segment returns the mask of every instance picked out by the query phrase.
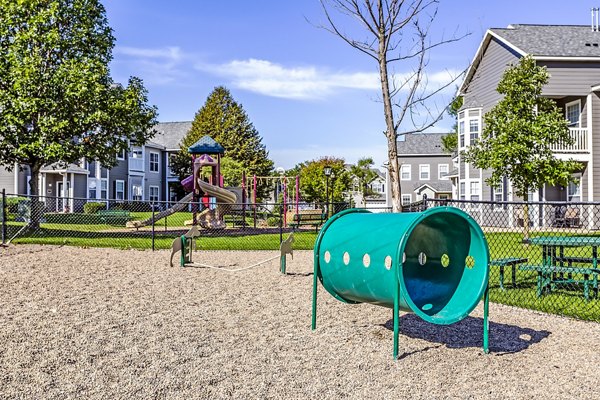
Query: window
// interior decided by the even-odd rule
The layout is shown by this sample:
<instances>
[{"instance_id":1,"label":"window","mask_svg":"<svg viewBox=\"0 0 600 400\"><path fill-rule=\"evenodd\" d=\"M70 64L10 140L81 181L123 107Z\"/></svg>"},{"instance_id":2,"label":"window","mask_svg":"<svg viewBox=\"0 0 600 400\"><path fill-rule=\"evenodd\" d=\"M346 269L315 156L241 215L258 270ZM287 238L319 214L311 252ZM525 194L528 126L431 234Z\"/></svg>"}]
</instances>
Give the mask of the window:
<instances>
[{"instance_id":1,"label":"window","mask_svg":"<svg viewBox=\"0 0 600 400\"><path fill-rule=\"evenodd\" d=\"M459 188L459 194L460 200L465 200L465 182L461 182Z\"/></svg>"},{"instance_id":2,"label":"window","mask_svg":"<svg viewBox=\"0 0 600 400\"><path fill-rule=\"evenodd\" d=\"M460 140L459 147L464 147L465 145L464 135L465 129L465 125L464 121L460 121L459 123L458 130Z\"/></svg>"},{"instance_id":3,"label":"window","mask_svg":"<svg viewBox=\"0 0 600 400\"><path fill-rule=\"evenodd\" d=\"M159 201L159 187L157 186L149 186L149 200L152 201Z\"/></svg>"},{"instance_id":4,"label":"window","mask_svg":"<svg viewBox=\"0 0 600 400\"><path fill-rule=\"evenodd\" d=\"M472 144L478 139L479 135L479 120L477 119L471 119L469 122L470 142L470 144Z\"/></svg>"},{"instance_id":5,"label":"window","mask_svg":"<svg viewBox=\"0 0 600 400\"><path fill-rule=\"evenodd\" d=\"M384 185L382 182L378 182L376 181L372 183L371 184L371 190L377 193L384 193Z\"/></svg>"},{"instance_id":6,"label":"window","mask_svg":"<svg viewBox=\"0 0 600 400\"><path fill-rule=\"evenodd\" d=\"M134 158L143 158L143 153L142 149L138 148L133 148L131 152L131 156Z\"/></svg>"},{"instance_id":7,"label":"window","mask_svg":"<svg viewBox=\"0 0 600 400\"><path fill-rule=\"evenodd\" d=\"M402 205L407 205L411 203L411 194L403 194L401 198L401 201Z\"/></svg>"},{"instance_id":8,"label":"window","mask_svg":"<svg viewBox=\"0 0 600 400\"><path fill-rule=\"evenodd\" d=\"M568 187L567 196L567 200L570 202L580 202L581 200L581 191L580 180L579 180L575 182L569 182Z\"/></svg>"},{"instance_id":9,"label":"window","mask_svg":"<svg viewBox=\"0 0 600 400\"><path fill-rule=\"evenodd\" d=\"M108 199L108 183L107 179L101 179L100 182L100 198L103 199Z\"/></svg>"},{"instance_id":10,"label":"window","mask_svg":"<svg viewBox=\"0 0 600 400\"><path fill-rule=\"evenodd\" d=\"M97 187L97 183L95 179L91 179L88 183L88 198L91 199L96 199L97 197L97 193L96 189Z\"/></svg>"},{"instance_id":11,"label":"window","mask_svg":"<svg viewBox=\"0 0 600 400\"><path fill-rule=\"evenodd\" d=\"M428 164L421 164L423 165L419 165L419 176L420 180L429 180L430 178L430 165Z\"/></svg>"},{"instance_id":12,"label":"window","mask_svg":"<svg viewBox=\"0 0 600 400\"><path fill-rule=\"evenodd\" d=\"M411 165L406 165L406 164L401 166L401 180L405 181L410 180L411 180Z\"/></svg>"},{"instance_id":13,"label":"window","mask_svg":"<svg viewBox=\"0 0 600 400\"><path fill-rule=\"evenodd\" d=\"M151 152L150 153L150 172L159 172L159 153Z\"/></svg>"},{"instance_id":14,"label":"window","mask_svg":"<svg viewBox=\"0 0 600 400\"><path fill-rule=\"evenodd\" d=\"M443 180L447 180L448 178L443 176L449 172L449 165L447 164L439 164L438 167L438 179Z\"/></svg>"},{"instance_id":15,"label":"window","mask_svg":"<svg viewBox=\"0 0 600 400\"><path fill-rule=\"evenodd\" d=\"M126 155L126 153L124 149L122 150L121 151L117 153L117 160L124 160Z\"/></svg>"},{"instance_id":16,"label":"window","mask_svg":"<svg viewBox=\"0 0 600 400\"><path fill-rule=\"evenodd\" d=\"M124 199L125 184L123 180L116 180L115 183L115 199L118 200L124 200L125 198Z\"/></svg>"},{"instance_id":17,"label":"window","mask_svg":"<svg viewBox=\"0 0 600 400\"><path fill-rule=\"evenodd\" d=\"M140 201L143 200L143 187L139 184L132 184L132 200L136 201Z\"/></svg>"},{"instance_id":18,"label":"window","mask_svg":"<svg viewBox=\"0 0 600 400\"><path fill-rule=\"evenodd\" d=\"M499 203L503 201L504 201L504 182L501 182L498 187L493 187L492 190L492 199L494 202L494 208L501 208L504 206L501 204L497 204Z\"/></svg>"},{"instance_id":19,"label":"window","mask_svg":"<svg viewBox=\"0 0 600 400\"><path fill-rule=\"evenodd\" d=\"M441 194L437 197L441 200L447 200L449 199L449 195L447 194Z\"/></svg>"},{"instance_id":20,"label":"window","mask_svg":"<svg viewBox=\"0 0 600 400\"><path fill-rule=\"evenodd\" d=\"M470 183L470 199L476 201L480 199L480 195L479 190L480 189L478 181L473 181L471 182Z\"/></svg>"},{"instance_id":21,"label":"window","mask_svg":"<svg viewBox=\"0 0 600 400\"><path fill-rule=\"evenodd\" d=\"M580 127L581 105L581 100L577 100L566 104L565 108L566 118L569 122L569 127Z\"/></svg>"}]
</instances>

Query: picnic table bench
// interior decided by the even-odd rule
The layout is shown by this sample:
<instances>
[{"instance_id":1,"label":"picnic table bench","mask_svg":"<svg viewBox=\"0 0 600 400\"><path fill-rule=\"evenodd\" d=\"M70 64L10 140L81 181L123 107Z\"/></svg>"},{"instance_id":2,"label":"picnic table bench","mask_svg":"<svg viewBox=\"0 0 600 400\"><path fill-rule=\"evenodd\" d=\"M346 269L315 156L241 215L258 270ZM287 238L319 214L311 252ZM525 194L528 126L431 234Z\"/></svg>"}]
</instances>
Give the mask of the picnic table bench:
<instances>
[{"instance_id":1,"label":"picnic table bench","mask_svg":"<svg viewBox=\"0 0 600 400\"><path fill-rule=\"evenodd\" d=\"M490 267L499 267L499 285L502 290L505 290L504 283L504 271L505 267L512 267L512 288L516 287L516 269L518 265L528 262L527 258L508 257L506 258L495 259L490 261Z\"/></svg>"},{"instance_id":2,"label":"picnic table bench","mask_svg":"<svg viewBox=\"0 0 600 400\"><path fill-rule=\"evenodd\" d=\"M318 209L310 210L301 210L297 213L293 213L289 220L288 225L294 229L306 225L315 226L315 231L327 220L326 214L322 210Z\"/></svg>"},{"instance_id":3,"label":"picnic table bench","mask_svg":"<svg viewBox=\"0 0 600 400\"><path fill-rule=\"evenodd\" d=\"M130 212L126 210L99 210L97 213L102 221L107 224L125 224L130 218Z\"/></svg>"},{"instance_id":4,"label":"picnic table bench","mask_svg":"<svg viewBox=\"0 0 600 400\"><path fill-rule=\"evenodd\" d=\"M582 267L574 267L570 266L566 267L547 265L521 265L518 270L527 271L537 271L537 289L536 291L537 297L541 297L545 291L550 292L556 285L577 284L583 283L583 290L585 299L589 301L590 295L590 283L597 299L598 297L598 276L600 269L596 268ZM575 273L583 276L583 280L574 277Z\"/></svg>"}]
</instances>

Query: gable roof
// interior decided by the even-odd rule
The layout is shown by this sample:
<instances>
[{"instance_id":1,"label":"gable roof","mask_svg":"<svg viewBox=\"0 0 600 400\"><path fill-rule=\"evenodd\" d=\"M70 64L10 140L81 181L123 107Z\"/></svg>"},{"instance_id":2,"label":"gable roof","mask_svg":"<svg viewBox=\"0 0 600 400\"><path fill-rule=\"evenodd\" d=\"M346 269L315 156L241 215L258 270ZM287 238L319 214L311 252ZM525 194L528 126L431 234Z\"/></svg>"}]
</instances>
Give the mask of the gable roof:
<instances>
[{"instance_id":1,"label":"gable roof","mask_svg":"<svg viewBox=\"0 0 600 400\"><path fill-rule=\"evenodd\" d=\"M590 25L545 25L523 24L513 24L505 28L490 28L485 34L459 89L458 94L462 94L471 80L491 40L495 39L519 56L530 55L537 60L590 61L600 61L600 31L593 31Z\"/></svg>"},{"instance_id":2,"label":"gable roof","mask_svg":"<svg viewBox=\"0 0 600 400\"><path fill-rule=\"evenodd\" d=\"M151 142L161 145L167 150L175 151L180 150L181 141L191 129L192 123L191 121L184 121L182 122L166 122L158 123L153 127L157 132Z\"/></svg>"},{"instance_id":3,"label":"gable roof","mask_svg":"<svg viewBox=\"0 0 600 400\"><path fill-rule=\"evenodd\" d=\"M450 154L444 152L441 139L449 133L421 133L419 134L403 134L404 140L398 140L397 145L398 155L405 154L417 155L421 154L426 155L446 155L450 158Z\"/></svg>"}]
</instances>

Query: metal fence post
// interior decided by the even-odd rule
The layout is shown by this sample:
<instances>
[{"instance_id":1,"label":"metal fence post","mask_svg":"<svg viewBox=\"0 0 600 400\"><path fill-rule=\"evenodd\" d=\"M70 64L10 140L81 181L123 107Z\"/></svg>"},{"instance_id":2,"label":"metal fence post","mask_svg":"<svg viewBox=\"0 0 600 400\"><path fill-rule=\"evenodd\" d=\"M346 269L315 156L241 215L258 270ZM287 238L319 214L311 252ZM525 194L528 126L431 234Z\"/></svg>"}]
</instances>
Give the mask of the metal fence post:
<instances>
[{"instance_id":1,"label":"metal fence post","mask_svg":"<svg viewBox=\"0 0 600 400\"><path fill-rule=\"evenodd\" d=\"M153 203L151 204L152 212L152 251L156 250L155 249L155 204Z\"/></svg>"},{"instance_id":2,"label":"metal fence post","mask_svg":"<svg viewBox=\"0 0 600 400\"><path fill-rule=\"evenodd\" d=\"M6 225L7 214L6 209L7 211L6 202L6 192L4 187L2 190L2 208L1 212L2 222L2 243L3 245L6 243L7 223Z\"/></svg>"}]
</instances>

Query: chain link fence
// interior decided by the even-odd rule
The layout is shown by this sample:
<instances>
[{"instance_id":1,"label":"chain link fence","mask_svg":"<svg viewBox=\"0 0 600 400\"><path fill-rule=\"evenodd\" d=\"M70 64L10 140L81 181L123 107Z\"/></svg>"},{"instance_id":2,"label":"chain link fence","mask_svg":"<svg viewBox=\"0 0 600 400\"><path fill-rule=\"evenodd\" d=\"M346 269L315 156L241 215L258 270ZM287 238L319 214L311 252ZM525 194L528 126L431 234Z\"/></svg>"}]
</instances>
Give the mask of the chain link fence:
<instances>
[{"instance_id":1,"label":"chain link fence","mask_svg":"<svg viewBox=\"0 0 600 400\"><path fill-rule=\"evenodd\" d=\"M128 249L169 249L175 239L189 230L193 224L201 227L198 248L202 250L278 250L282 240L294 231L294 249L312 250L319 229L330 216L349 207L349 203L321 204L290 204L272 203L250 204L186 203L108 200L96 201L75 198L15 196L6 194L1 199L2 243L71 245L85 247L108 247ZM589 320L600 321L598 248L600 244L600 203L496 202L424 199L419 202L404 206L403 211L414 212L437 206L452 206L462 209L478 222L485 234L491 252L490 275L491 301ZM373 212L388 212L390 208L380 206Z\"/></svg>"},{"instance_id":2,"label":"chain link fence","mask_svg":"<svg viewBox=\"0 0 600 400\"><path fill-rule=\"evenodd\" d=\"M600 270L598 255L600 244L600 203L550 202L497 202L424 199L420 207L450 206L459 208L468 213L483 228L490 250L490 297L496 302L589 320L600 321L600 302L598 290Z\"/></svg>"},{"instance_id":3,"label":"chain link fence","mask_svg":"<svg viewBox=\"0 0 600 400\"><path fill-rule=\"evenodd\" d=\"M305 203L297 204L268 203L252 204L224 204L209 202L181 202L102 200L95 200L46 196L41 197L4 194L0 200L2 204L2 243L24 243L67 245L87 247L110 247L128 249L170 249L174 239L185 233L194 225L200 226L201 237L197 240L200 248L208 250L278 250L281 241L294 231L296 249L312 249L319 227L333 214L349 207L349 203L311 204Z\"/></svg>"}]
</instances>

